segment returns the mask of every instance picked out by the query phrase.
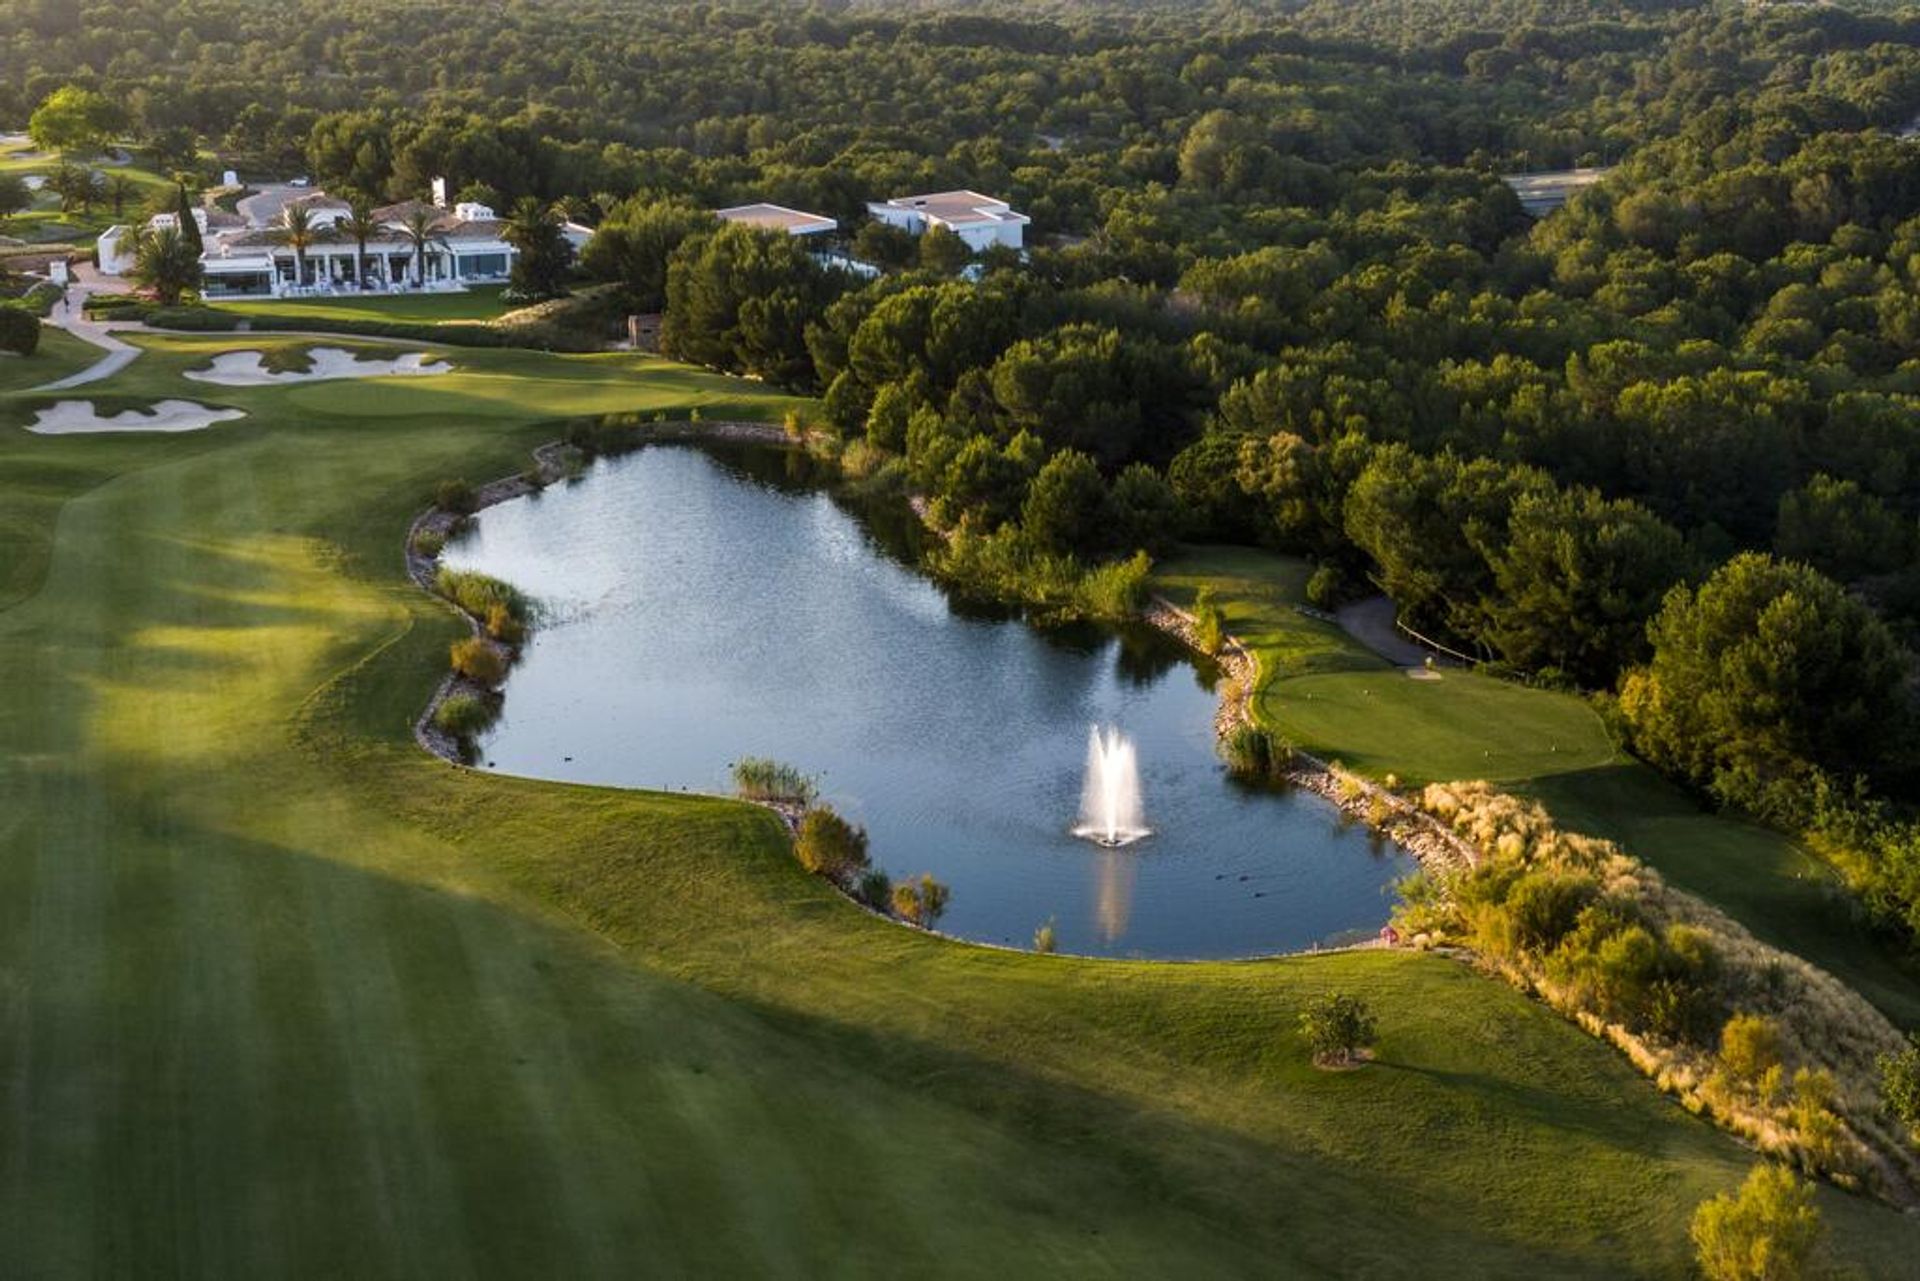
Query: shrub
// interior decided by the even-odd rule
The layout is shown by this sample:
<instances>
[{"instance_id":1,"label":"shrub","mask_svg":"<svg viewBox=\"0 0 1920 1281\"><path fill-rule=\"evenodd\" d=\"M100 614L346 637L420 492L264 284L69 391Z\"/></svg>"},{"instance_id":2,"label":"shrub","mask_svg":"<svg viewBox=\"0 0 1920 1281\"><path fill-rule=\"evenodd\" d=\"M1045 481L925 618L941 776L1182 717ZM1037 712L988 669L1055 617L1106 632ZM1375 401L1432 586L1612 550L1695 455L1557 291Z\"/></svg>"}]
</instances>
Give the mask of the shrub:
<instances>
[{"instance_id":1,"label":"shrub","mask_svg":"<svg viewBox=\"0 0 1920 1281\"><path fill-rule=\"evenodd\" d=\"M433 722L438 729L457 737L467 737L480 732L493 720L494 710L488 702L471 694L456 693L443 700L435 710Z\"/></svg>"},{"instance_id":2,"label":"shrub","mask_svg":"<svg viewBox=\"0 0 1920 1281\"><path fill-rule=\"evenodd\" d=\"M1033 951L1042 954L1053 954L1057 948L1057 934L1054 918L1049 918L1035 930L1033 938Z\"/></svg>"},{"instance_id":3,"label":"shrub","mask_svg":"<svg viewBox=\"0 0 1920 1281\"><path fill-rule=\"evenodd\" d=\"M1582 912L1599 895L1599 886L1590 876L1548 869L1524 875L1513 884L1506 898L1511 943L1518 949L1543 954L1552 950L1573 930Z\"/></svg>"},{"instance_id":4,"label":"shrub","mask_svg":"<svg viewBox=\"0 0 1920 1281\"><path fill-rule=\"evenodd\" d=\"M863 829L849 823L830 808L822 806L809 810L802 819L795 843L795 852L801 864L811 872L844 884L868 863L868 838Z\"/></svg>"},{"instance_id":5,"label":"shrub","mask_svg":"<svg viewBox=\"0 0 1920 1281\"><path fill-rule=\"evenodd\" d=\"M1909 1033L1907 1045L1900 1050L1878 1056L1877 1065L1883 1097L1891 1114L1911 1131L1920 1132L1920 1034Z\"/></svg>"},{"instance_id":6,"label":"shrub","mask_svg":"<svg viewBox=\"0 0 1920 1281\"><path fill-rule=\"evenodd\" d=\"M1742 1012L1731 1017L1722 1028L1717 1058L1718 1069L1728 1083L1757 1090L1770 1071L1781 1067L1783 1058L1781 1031L1776 1021L1763 1015Z\"/></svg>"},{"instance_id":7,"label":"shrub","mask_svg":"<svg viewBox=\"0 0 1920 1281\"><path fill-rule=\"evenodd\" d=\"M417 531L413 539L413 547L417 554L430 559L438 556L444 548L446 541L444 532L431 528L423 528Z\"/></svg>"},{"instance_id":8,"label":"shrub","mask_svg":"<svg viewBox=\"0 0 1920 1281\"><path fill-rule=\"evenodd\" d=\"M144 311L144 322L152 327L183 332L231 332L240 329L243 320L237 315L201 306L180 305L176 306L155 306ZM261 324L260 329L273 327ZM299 326L279 326L287 329Z\"/></svg>"},{"instance_id":9,"label":"shrub","mask_svg":"<svg viewBox=\"0 0 1920 1281\"><path fill-rule=\"evenodd\" d=\"M41 321L27 309L10 305L0 305L0 352L8 352L25 357L35 355L40 339Z\"/></svg>"},{"instance_id":10,"label":"shrub","mask_svg":"<svg viewBox=\"0 0 1920 1281\"><path fill-rule=\"evenodd\" d=\"M736 790L742 798L763 802L774 801L810 804L815 794L815 785L812 779L794 767L765 758L747 756L731 767Z\"/></svg>"},{"instance_id":11,"label":"shrub","mask_svg":"<svg viewBox=\"0 0 1920 1281\"><path fill-rule=\"evenodd\" d=\"M857 878L852 893L857 900L874 910L883 912L889 909L892 892L891 878L882 870L868 866Z\"/></svg>"},{"instance_id":12,"label":"shrub","mask_svg":"<svg viewBox=\"0 0 1920 1281\"><path fill-rule=\"evenodd\" d=\"M450 650L451 668L459 675L489 687L498 685L507 675L507 662L500 650L488 640L476 636L453 643Z\"/></svg>"},{"instance_id":13,"label":"shrub","mask_svg":"<svg viewBox=\"0 0 1920 1281\"><path fill-rule=\"evenodd\" d=\"M1267 782L1282 779L1293 764L1293 748L1265 727L1243 723L1238 725L1222 740L1221 749L1231 774L1246 781Z\"/></svg>"},{"instance_id":14,"label":"shrub","mask_svg":"<svg viewBox=\"0 0 1920 1281\"><path fill-rule=\"evenodd\" d=\"M1074 593L1076 605L1084 614L1095 618L1118 619L1130 617L1138 612L1145 599L1146 585L1152 566L1151 558L1144 552L1137 552L1130 558L1100 565L1084 573Z\"/></svg>"},{"instance_id":15,"label":"shrub","mask_svg":"<svg viewBox=\"0 0 1920 1281\"><path fill-rule=\"evenodd\" d=\"M1737 1194L1721 1194L1702 1204L1692 1218L1691 1233L1700 1270L1709 1281L1779 1281L1801 1275L1824 1230L1810 1188L1785 1169L1765 1164L1755 1167Z\"/></svg>"},{"instance_id":16,"label":"shrub","mask_svg":"<svg viewBox=\"0 0 1920 1281\"><path fill-rule=\"evenodd\" d=\"M1376 1021L1370 1008L1362 998L1336 992L1313 999L1299 1017L1299 1025L1316 1063L1327 1065L1350 1065L1362 1050L1371 1045L1376 1033Z\"/></svg>"},{"instance_id":17,"label":"shrub","mask_svg":"<svg viewBox=\"0 0 1920 1281\"><path fill-rule=\"evenodd\" d=\"M434 498L435 506L442 510L458 515L470 514L476 509L477 501L473 487L464 479L447 479L436 485Z\"/></svg>"},{"instance_id":18,"label":"shrub","mask_svg":"<svg viewBox=\"0 0 1920 1281\"><path fill-rule=\"evenodd\" d=\"M1309 578L1305 591L1309 603L1320 609L1331 610L1339 603L1344 587L1343 577L1338 569L1330 564L1323 564L1317 568Z\"/></svg>"},{"instance_id":19,"label":"shrub","mask_svg":"<svg viewBox=\"0 0 1920 1281\"><path fill-rule=\"evenodd\" d=\"M1209 584L1201 587L1196 595L1193 606L1194 643L1204 654L1213 655L1218 653L1223 643L1225 632L1223 615L1215 600L1213 589Z\"/></svg>"},{"instance_id":20,"label":"shrub","mask_svg":"<svg viewBox=\"0 0 1920 1281\"><path fill-rule=\"evenodd\" d=\"M919 877L898 883L892 887L892 908L900 918L923 928L930 928L944 912L950 897L950 888L938 881L929 873L924 873Z\"/></svg>"}]
</instances>

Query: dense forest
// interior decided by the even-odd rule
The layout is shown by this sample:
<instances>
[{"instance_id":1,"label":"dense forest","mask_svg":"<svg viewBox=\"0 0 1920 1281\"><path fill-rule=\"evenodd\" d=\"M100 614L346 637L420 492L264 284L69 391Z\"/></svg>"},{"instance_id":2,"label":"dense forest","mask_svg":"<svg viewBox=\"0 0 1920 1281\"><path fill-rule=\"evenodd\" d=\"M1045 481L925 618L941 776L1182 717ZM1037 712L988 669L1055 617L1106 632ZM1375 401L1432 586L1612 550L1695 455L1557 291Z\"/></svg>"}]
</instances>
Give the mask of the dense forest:
<instances>
[{"instance_id":1,"label":"dense forest","mask_svg":"<svg viewBox=\"0 0 1920 1281\"><path fill-rule=\"evenodd\" d=\"M989 589L1041 594L1182 538L1253 542L1313 557L1320 603L1384 588L1415 625L1517 676L1589 690L1638 752L1707 797L1805 835L1846 871L1887 929L1920 928L1920 757L1912 654L1920 633L1920 144L1900 136L1920 111L1920 12L1867 6L1495 3L996 5L471 4L219 0L0 0L0 118L20 122L63 85L99 91L121 116L114 125L170 170L292 175L382 198L417 196L434 176L507 207L529 196L600 228L580 265L635 310L662 310L671 353L817 394L851 471L928 497L948 576ZM1025 255L908 238L863 221L866 199L963 186L1003 197L1034 218ZM795 240L717 224L705 210L760 199L840 218L850 252L888 270L872 281L824 265ZM1537 223L1525 215L1503 173L1612 164L1608 179Z\"/></svg>"}]
</instances>

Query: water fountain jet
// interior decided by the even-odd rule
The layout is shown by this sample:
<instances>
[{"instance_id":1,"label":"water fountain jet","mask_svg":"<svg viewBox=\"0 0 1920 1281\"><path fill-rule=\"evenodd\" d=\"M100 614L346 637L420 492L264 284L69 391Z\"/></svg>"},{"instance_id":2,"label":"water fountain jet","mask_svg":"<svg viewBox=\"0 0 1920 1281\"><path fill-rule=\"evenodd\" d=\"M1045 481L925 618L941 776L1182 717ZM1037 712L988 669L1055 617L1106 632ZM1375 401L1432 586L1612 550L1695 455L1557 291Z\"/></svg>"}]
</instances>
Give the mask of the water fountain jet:
<instances>
[{"instance_id":1,"label":"water fountain jet","mask_svg":"<svg viewBox=\"0 0 1920 1281\"><path fill-rule=\"evenodd\" d=\"M1137 757L1133 743L1114 726L1103 732L1097 724L1091 729L1079 824L1072 829L1072 834L1111 848L1127 845L1150 834L1150 829L1146 826Z\"/></svg>"}]
</instances>

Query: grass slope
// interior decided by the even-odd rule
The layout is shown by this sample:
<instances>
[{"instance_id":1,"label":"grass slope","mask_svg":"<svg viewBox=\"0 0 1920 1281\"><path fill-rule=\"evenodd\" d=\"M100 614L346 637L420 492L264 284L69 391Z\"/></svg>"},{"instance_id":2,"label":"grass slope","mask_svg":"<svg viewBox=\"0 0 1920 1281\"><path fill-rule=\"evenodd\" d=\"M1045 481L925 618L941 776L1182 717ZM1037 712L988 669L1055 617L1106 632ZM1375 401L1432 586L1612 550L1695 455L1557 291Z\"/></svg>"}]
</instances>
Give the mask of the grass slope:
<instances>
[{"instance_id":1,"label":"grass slope","mask_svg":"<svg viewBox=\"0 0 1920 1281\"><path fill-rule=\"evenodd\" d=\"M516 781L457 770L419 753L407 734L458 624L403 581L398 544L413 509L437 478L505 473L550 431L531 417L697 400L778 414L782 401L660 361L458 352L463 372L440 379L224 391L176 377L232 341L162 339L106 389L111 395L195 395L244 405L250 418L190 436L35 438L15 429L21 399L0 399L0 510L15 513L13 593L0 602L0 1205L10 1269L28 1275L1063 1275L1684 1276L1690 1207L1743 1175L1750 1154L1659 1097L1614 1054L1509 990L1432 956L1362 953L1245 964L1153 965L1032 956L952 945L870 918L798 872L770 815L725 801ZM1291 1025L1303 999L1334 986L1365 993L1382 1015L1378 1063L1358 1073L1314 1072ZM1823 1193L1842 1264L1885 1276L1913 1257L1920 1231L1875 1205Z\"/></svg>"},{"instance_id":2,"label":"grass slope","mask_svg":"<svg viewBox=\"0 0 1920 1281\"><path fill-rule=\"evenodd\" d=\"M1562 824L1616 841L1660 870L1671 881L1720 905L1759 936L1822 966L1849 983L1904 1027L1920 1027L1920 967L1864 934L1824 866L1781 834L1704 811L1686 794L1616 747L1593 709L1578 698L1450 669L1439 681L1413 680L1358 645L1336 626L1300 615L1307 569L1301 561L1248 549L1206 548L1172 559L1157 577L1170 598L1186 600L1201 582L1214 582L1229 627L1263 655L1259 713L1303 749L1371 775L1395 774L1408 783L1479 778L1542 801Z\"/></svg>"},{"instance_id":3,"label":"grass slope","mask_svg":"<svg viewBox=\"0 0 1920 1281\"><path fill-rule=\"evenodd\" d=\"M60 329L42 324L38 348L31 357L22 357L11 354L0 354L0 393L20 391L62 378L97 361L105 355L102 350Z\"/></svg>"}]
</instances>

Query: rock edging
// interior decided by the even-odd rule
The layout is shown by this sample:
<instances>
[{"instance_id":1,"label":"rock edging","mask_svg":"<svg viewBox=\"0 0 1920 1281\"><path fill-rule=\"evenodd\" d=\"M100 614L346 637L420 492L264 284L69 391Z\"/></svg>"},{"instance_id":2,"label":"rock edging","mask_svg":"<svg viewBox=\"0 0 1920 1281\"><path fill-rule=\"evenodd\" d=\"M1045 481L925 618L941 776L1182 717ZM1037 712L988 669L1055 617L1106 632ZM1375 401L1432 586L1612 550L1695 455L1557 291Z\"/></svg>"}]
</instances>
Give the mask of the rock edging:
<instances>
[{"instance_id":1,"label":"rock edging","mask_svg":"<svg viewBox=\"0 0 1920 1281\"><path fill-rule=\"evenodd\" d=\"M1475 866L1479 858L1473 848L1431 816L1388 789L1294 747L1286 781L1325 798L1346 815L1367 825L1411 854L1424 869L1442 875ZM1215 720L1216 734L1223 740L1241 725L1254 725L1253 695L1258 686L1260 667L1256 653L1237 637L1225 635L1218 653L1212 656L1224 673L1221 701ZM1148 623L1178 638L1191 649L1205 653L1196 642L1195 619L1163 596L1155 594L1143 616Z\"/></svg>"}]
</instances>

